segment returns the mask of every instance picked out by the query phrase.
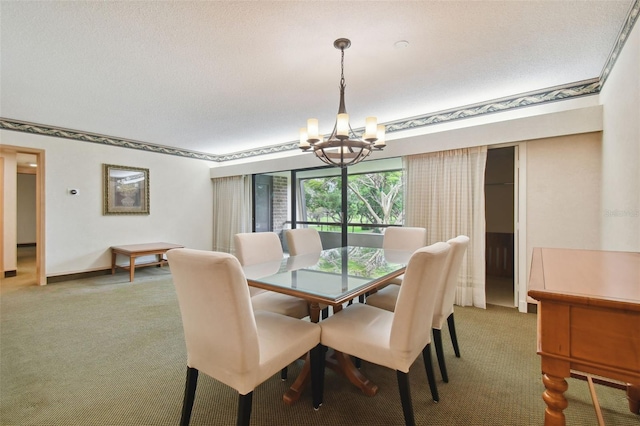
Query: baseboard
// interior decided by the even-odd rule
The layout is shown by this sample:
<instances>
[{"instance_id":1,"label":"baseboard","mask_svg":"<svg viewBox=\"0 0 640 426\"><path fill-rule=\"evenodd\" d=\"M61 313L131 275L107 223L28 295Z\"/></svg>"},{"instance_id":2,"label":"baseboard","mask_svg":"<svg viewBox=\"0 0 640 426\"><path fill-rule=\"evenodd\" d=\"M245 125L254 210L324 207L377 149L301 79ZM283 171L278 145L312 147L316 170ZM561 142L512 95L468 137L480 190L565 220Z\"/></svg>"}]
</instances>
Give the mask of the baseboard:
<instances>
[{"instance_id":1,"label":"baseboard","mask_svg":"<svg viewBox=\"0 0 640 426\"><path fill-rule=\"evenodd\" d=\"M86 278L90 278L105 275L111 274L111 269L98 270L85 272L54 276L47 277L47 284Z\"/></svg>"},{"instance_id":2,"label":"baseboard","mask_svg":"<svg viewBox=\"0 0 640 426\"><path fill-rule=\"evenodd\" d=\"M34 242L32 243L18 243L17 246L18 248L27 247L36 247L36 243Z\"/></svg>"},{"instance_id":3,"label":"baseboard","mask_svg":"<svg viewBox=\"0 0 640 426\"><path fill-rule=\"evenodd\" d=\"M9 270L4 272L4 278L15 277L17 276L17 270Z\"/></svg>"}]
</instances>

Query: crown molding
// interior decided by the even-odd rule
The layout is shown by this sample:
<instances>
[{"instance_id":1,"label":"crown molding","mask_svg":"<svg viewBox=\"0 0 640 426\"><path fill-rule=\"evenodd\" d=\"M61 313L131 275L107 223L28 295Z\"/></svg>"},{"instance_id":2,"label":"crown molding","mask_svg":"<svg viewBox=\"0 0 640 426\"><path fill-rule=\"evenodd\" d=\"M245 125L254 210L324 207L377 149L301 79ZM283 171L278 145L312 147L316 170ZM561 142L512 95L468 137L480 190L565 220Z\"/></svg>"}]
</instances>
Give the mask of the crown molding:
<instances>
[{"instance_id":1,"label":"crown molding","mask_svg":"<svg viewBox=\"0 0 640 426\"><path fill-rule=\"evenodd\" d=\"M624 24L619 34L615 44L601 73L600 80L603 87L621 51L636 23L640 14L640 0L635 0L631 7Z\"/></svg>"},{"instance_id":2,"label":"crown molding","mask_svg":"<svg viewBox=\"0 0 640 426\"><path fill-rule=\"evenodd\" d=\"M165 146L151 143L58 127L0 117L0 129L68 139L99 144L116 147L126 148L215 162L223 162L294 150L298 150L298 142L295 141L222 155L217 155ZM385 124L387 133L391 133L404 130L433 125L456 120L511 110L524 107L589 95L597 94L602 87L600 79L591 80L486 102L396 121Z\"/></svg>"},{"instance_id":3,"label":"crown molding","mask_svg":"<svg viewBox=\"0 0 640 426\"><path fill-rule=\"evenodd\" d=\"M494 113L503 112L529 106L545 104L551 102L598 94L601 88L601 84L598 78L542 90L494 100L438 112L432 114L395 121L385 124L387 133L427 126Z\"/></svg>"},{"instance_id":4,"label":"crown molding","mask_svg":"<svg viewBox=\"0 0 640 426\"><path fill-rule=\"evenodd\" d=\"M134 140L114 137L90 132L86 132L53 126L40 124L0 117L0 129L2 129L34 134L88 142L117 147L127 148L197 159L213 161L219 161L216 156L209 154L200 152L185 150Z\"/></svg>"}]
</instances>

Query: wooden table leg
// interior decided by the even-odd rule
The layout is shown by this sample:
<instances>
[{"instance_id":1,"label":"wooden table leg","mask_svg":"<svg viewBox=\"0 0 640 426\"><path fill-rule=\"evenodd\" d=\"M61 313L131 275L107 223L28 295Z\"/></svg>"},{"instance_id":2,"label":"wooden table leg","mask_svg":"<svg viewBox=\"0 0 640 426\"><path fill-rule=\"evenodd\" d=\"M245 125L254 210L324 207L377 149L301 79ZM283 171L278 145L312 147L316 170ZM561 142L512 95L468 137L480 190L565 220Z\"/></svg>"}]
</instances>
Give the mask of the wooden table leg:
<instances>
[{"instance_id":1,"label":"wooden table leg","mask_svg":"<svg viewBox=\"0 0 640 426\"><path fill-rule=\"evenodd\" d=\"M133 282L134 278L135 268L135 258L134 256L130 256L130 282Z\"/></svg>"},{"instance_id":2,"label":"wooden table leg","mask_svg":"<svg viewBox=\"0 0 640 426\"><path fill-rule=\"evenodd\" d=\"M297 401L300 397L303 391L306 386L310 381L311 376L310 365L310 357L307 353L302 369L299 374L295 381L290 387L284 395L283 400L286 404L291 405Z\"/></svg>"},{"instance_id":3,"label":"wooden table leg","mask_svg":"<svg viewBox=\"0 0 640 426\"><path fill-rule=\"evenodd\" d=\"M543 382L546 389L543 394L543 398L548 407L545 410L545 426L565 426L565 417L562 411L568 406L568 402L564 396L564 392L568 389L568 384L564 378L552 376L545 374L543 376Z\"/></svg>"},{"instance_id":4,"label":"wooden table leg","mask_svg":"<svg viewBox=\"0 0 640 426\"><path fill-rule=\"evenodd\" d=\"M350 355L336 351L335 356L336 359L340 368L339 370L348 380L362 391L366 396L375 396L378 390L378 386L373 383L358 370L353 363Z\"/></svg>"},{"instance_id":5,"label":"wooden table leg","mask_svg":"<svg viewBox=\"0 0 640 426\"><path fill-rule=\"evenodd\" d=\"M113 275L115 274L116 262L116 258L117 254L116 252L112 250L112 257L111 274Z\"/></svg>"},{"instance_id":6,"label":"wooden table leg","mask_svg":"<svg viewBox=\"0 0 640 426\"><path fill-rule=\"evenodd\" d=\"M629 408L632 413L640 415L640 384L629 384L627 388L627 398L629 402Z\"/></svg>"}]
</instances>

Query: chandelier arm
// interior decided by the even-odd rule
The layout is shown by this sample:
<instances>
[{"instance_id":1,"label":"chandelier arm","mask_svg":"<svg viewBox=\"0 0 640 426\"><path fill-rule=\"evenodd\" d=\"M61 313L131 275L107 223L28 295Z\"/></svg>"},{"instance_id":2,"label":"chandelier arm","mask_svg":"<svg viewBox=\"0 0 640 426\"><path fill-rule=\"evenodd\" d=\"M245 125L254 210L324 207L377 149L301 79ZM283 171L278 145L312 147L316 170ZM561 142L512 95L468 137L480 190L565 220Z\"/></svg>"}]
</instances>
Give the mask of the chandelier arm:
<instances>
[{"instance_id":1,"label":"chandelier arm","mask_svg":"<svg viewBox=\"0 0 640 426\"><path fill-rule=\"evenodd\" d=\"M368 142L360 140L354 140L350 139L346 140L333 139L329 139L321 142L317 142L313 145L314 149L321 149L336 148L340 147L345 146L345 143L349 146L356 148L367 149L371 149L373 145Z\"/></svg>"}]
</instances>

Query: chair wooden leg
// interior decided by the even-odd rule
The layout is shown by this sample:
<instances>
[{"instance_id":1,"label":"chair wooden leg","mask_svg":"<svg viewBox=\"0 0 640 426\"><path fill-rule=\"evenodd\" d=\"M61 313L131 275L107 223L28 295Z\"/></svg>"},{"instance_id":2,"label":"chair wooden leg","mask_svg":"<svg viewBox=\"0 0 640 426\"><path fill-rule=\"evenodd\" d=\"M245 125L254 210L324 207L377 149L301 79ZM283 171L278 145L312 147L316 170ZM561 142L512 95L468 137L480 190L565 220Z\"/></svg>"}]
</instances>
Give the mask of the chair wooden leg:
<instances>
[{"instance_id":1,"label":"chair wooden leg","mask_svg":"<svg viewBox=\"0 0 640 426\"><path fill-rule=\"evenodd\" d=\"M239 394L239 398L237 418L237 426L249 426L250 422L251 413L252 405L252 399L253 391L245 395Z\"/></svg>"},{"instance_id":2,"label":"chair wooden leg","mask_svg":"<svg viewBox=\"0 0 640 426\"><path fill-rule=\"evenodd\" d=\"M323 320L328 318L329 314L329 308L327 307L321 311Z\"/></svg>"},{"instance_id":3,"label":"chair wooden leg","mask_svg":"<svg viewBox=\"0 0 640 426\"><path fill-rule=\"evenodd\" d=\"M458 344L456 332L455 328L454 313L451 313L447 320L449 331L451 337L452 343L456 357L460 358L460 352Z\"/></svg>"},{"instance_id":4,"label":"chair wooden leg","mask_svg":"<svg viewBox=\"0 0 640 426\"><path fill-rule=\"evenodd\" d=\"M448 377L444 355L443 351L442 334L440 329L435 329L434 327L433 332L434 341L436 352L437 358L442 378L445 383L448 383Z\"/></svg>"},{"instance_id":5,"label":"chair wooden leg","mask_svg":"<svg viewBox=\"0 0 640 426\"><path fill-rule=\"evenodd\" d=\"M322 345L319 344L311 350L310 359L312 393L313 405L314 409L318 410L322 404L323 400L324 380L324 373L325 359L324 355L325 351Z\"/></svg>"},{"instance_id":6,"label":"chair wooden leg","mask_svg":"<svg viewBox=\"0 0 640 426\"><path fill-rule=\"evenodd\" d=\"M190 421L191 414L194 401L195 394L198 376L198 370L194 368L187 367L187 369L184 398L180 423L181 426L188 426Z\"/></svg>"},{"instance_id":7,"label":"chair wooden leg","mask_svg":"<svg viewBox=\"0 0 640 426\"><path fill-rule=\"evenodd\" d=\"M397 370L397 377L402 406L405 420L405 425L410 426L414 426L415 424L413 409L412 404L408 374L401 371Z\"/></svg>"},{"instance_id":8,"label":"chair wooden leg","mask_svg":"<svg viewBox=\"0 0 640 426\"><path fill-rule=\"evenodd\" d=\"M283 381L287 380L288 374L288 367L285 367L281 369L280 376L282 381Z\"/></svg>"},{"instance_id":9,"label":"chair wooden leg","mask_svg":"<svg viewBox=\"0 0 640 426\"><path fill-rule=\"evenodd\" d=\"M428 381L434 403L439 401L439 396L436 384L435 376L431 357L431 353L430 344L427 344L423 349L422 353L426 372Z\"/></svg>"}]
</instances>

